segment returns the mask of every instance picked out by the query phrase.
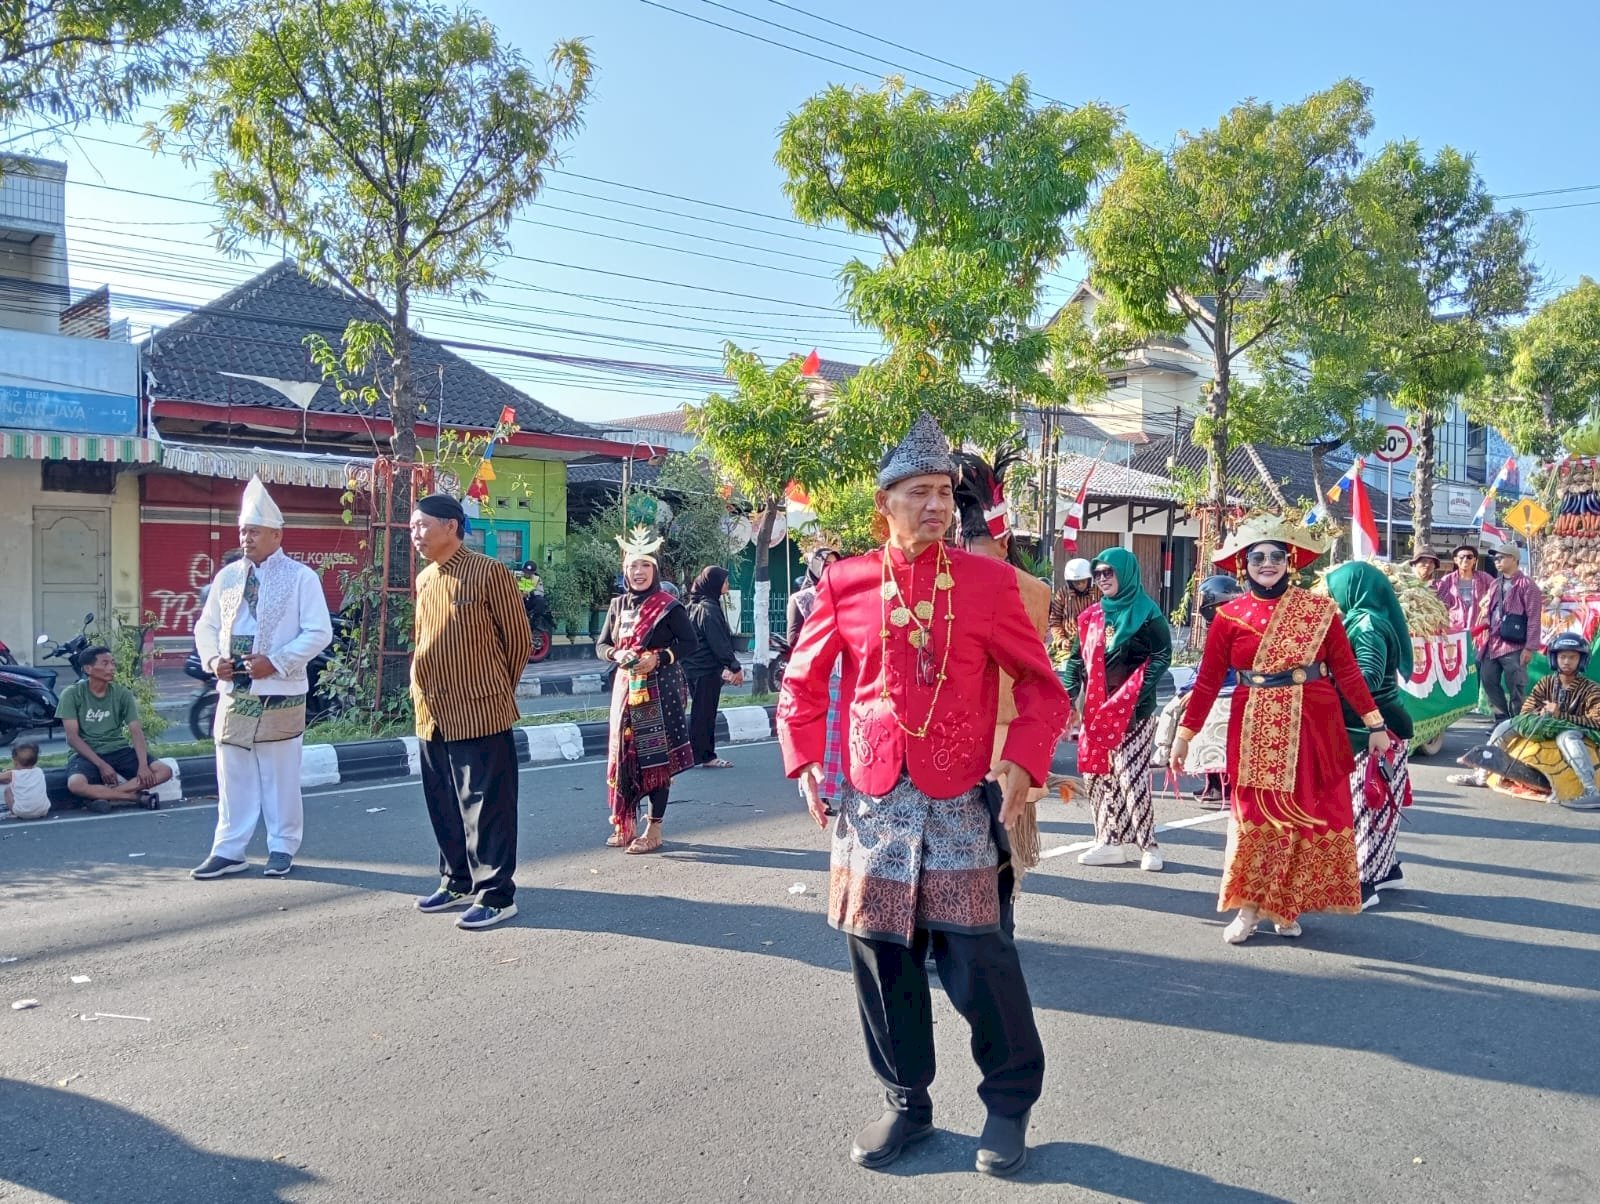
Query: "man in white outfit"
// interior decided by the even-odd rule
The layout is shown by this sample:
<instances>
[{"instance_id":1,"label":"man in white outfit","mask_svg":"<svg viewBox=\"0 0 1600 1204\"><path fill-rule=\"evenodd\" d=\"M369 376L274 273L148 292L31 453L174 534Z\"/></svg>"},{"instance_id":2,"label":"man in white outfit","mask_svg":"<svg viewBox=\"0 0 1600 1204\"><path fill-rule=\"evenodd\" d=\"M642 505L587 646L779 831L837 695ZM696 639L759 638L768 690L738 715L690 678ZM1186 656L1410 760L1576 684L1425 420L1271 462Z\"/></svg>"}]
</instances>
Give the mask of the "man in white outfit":
<instances>
[{"instance_id":1,"label":"man in white outfit","mask_svg":"<svg viewBox=\"0 0 1600 1204\"><path fill-rule=\"evenodd\" d=\"M214 878L246 870L245 851L260 818L266 821L269 854L265 876L287 876L303 835L301 764L308 684L306 665L332 641L331 619L317 574L282 553L284 517L257 477L246 488L239 517L240 544L245 555L218 572L194 631L200 661L218 678L219 701L214 731L219 788L218 821L211 855L190 873L196 879Z\"/></svg>"}]
</instances>

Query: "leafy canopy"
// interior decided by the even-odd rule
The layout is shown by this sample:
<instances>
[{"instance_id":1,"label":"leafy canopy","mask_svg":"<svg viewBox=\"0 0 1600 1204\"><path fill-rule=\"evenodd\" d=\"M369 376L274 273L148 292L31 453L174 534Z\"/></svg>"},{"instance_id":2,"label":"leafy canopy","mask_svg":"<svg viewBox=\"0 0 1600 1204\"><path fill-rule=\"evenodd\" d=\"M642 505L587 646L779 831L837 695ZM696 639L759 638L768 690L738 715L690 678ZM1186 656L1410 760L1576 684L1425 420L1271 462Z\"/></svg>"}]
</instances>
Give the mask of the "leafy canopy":
<instances>
[{"instance_id":1,"label":"leafy canopy","mask_svg":"<svg viewBox=\"0 0 1600 1204\"><path fill-rule=\"evenodd\" d=\"M1470 403L1475 414L1501 431L1519 453L1553 456L1565 445L1574 452L1595 446L1594 429L1600 419L1600 284L1586 276L1573 288L1549 301L1520 326L1510 329L1498 343L1486 386ZM1584 439L1573 439L1572 427L1584 425Z\"/></svg>"},{"instance_id":2,"label":"leafy canopy","mask_svg":"<svg viewBox=\"0 0 1600 1204\"><path fill-rule=\"evenodd\" d=\"M116 117L130 110L142 95L180 79L194 47L193 36L209 28L212 19L204 0L7 0L0 8L0 126L24 116L49 116L67 125L91 117Z\"/></svg>"},{"instance_id":3,"label":"leafy canopy","mask_svg":"<svg viewBox=\"0 0 1600 1204\"><path fill-rule=\"evenodd\" d=\"M688 408L687 427L698 436L713 461L739 491L763 507L781 498L791 482L814 482L819 468L818 439L822 430L800 374L802 361L792 358L768 370L760 357L729 342L724 346L724 367L736 390L733 396L713 392L701 405Z\"/></svg>"}]
</instances>

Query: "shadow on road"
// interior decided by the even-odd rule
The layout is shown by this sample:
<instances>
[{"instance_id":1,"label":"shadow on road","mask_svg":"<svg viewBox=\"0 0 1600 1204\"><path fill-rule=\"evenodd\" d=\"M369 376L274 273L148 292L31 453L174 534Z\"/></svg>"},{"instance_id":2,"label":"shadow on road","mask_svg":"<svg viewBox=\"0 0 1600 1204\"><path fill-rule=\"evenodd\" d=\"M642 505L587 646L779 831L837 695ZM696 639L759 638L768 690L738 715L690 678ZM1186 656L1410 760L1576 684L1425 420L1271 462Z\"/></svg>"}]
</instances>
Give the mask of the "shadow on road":
<instances>
[{"instance_id":1,"label":"shadow on road","mask_svg":"<svg viewBox=\"0 0 1600 1204\"><path fill-rule=\"evenodd\" d=\"M1051 1142L1032 1149L1022 1178L1071 1185L1140 1204L1169 1204L1173 1201L1205 1201L1209 1204L1290 1204L1282 1197L1222 1183L1205 1175L1137 1158L1100 1146L1069 1142Z\"/></svg>"},{"instance_id":2,"label":"shadow on road","mask_svg":"<svg viewBox=\"0 0 1600 1204\"><path fill-rule=\"evenodd\" d=\"M315 1181L317 1176L282 1162L225 1155L197 1148L169 1129L130 1110L80 1094L9 1079L0 1079L0 1131L5 1132L6 1155L0 1167L0 1183L10 1183L70 1204L122 1204L135 1199L160 1200L165 1204L215 1204L219 1201L260 1204L286 1200L285 1190Z\"/></svg>"}]
</instances>

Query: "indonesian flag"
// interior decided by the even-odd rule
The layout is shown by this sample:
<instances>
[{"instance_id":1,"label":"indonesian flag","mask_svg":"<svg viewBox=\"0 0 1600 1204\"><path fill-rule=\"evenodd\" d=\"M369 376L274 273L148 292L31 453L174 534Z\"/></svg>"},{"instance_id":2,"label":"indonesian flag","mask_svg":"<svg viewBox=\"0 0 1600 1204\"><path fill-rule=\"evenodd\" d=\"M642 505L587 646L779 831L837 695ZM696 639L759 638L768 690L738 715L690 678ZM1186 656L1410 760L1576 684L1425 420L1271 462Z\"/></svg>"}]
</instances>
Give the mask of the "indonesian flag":
<instances>
[{"instance_id":1,"label":"indonesian flag","mask_svg":"<svg viewBox=\"0 0 1600 1204\"><path fill-rule=\"evenodd\" d=\"M804 360L799 374L804 377L812 377L817 376L820 370L820 357L818 352L814 347Z\"/></svg>"},{"instance_id":2,"label":"indonesian flag","mask_svg":"<svg viewBox=\"0 0 1600 1204\"><path fill-rule=\"evenodd\" d=\"M1370 561L1378 556L1378 539L1377 526L1370 499L1363 476L1356 474L1350 484L1352 559L1360 561Z\"/></svg>"},{"instance_id":3,"label":"indonesian flag","mask_svg":"<svg viewBox=\"0 0 1600 1204\"><path fill-rule=\"evenodd\" d=\"M1513 538L1511 532L1485 521L1480 523L1480 530L1483 536L1487 540L1497 541L1501 543L1511 543Z\"/></svg>"},{"instance_id":4,"label":"indonesian flag","mask_svg":"<svg viewBox=\"0 0 1600 1204\"><path fill-rule=\"evenodd\" d=\"M1086 505L1087 489L1098 460L1089 469L1074 500L1069 506L1062 524L1062 545L1068 553L1076 552L1078 536L1082 529Z\"/></svg>"}]
</instances>

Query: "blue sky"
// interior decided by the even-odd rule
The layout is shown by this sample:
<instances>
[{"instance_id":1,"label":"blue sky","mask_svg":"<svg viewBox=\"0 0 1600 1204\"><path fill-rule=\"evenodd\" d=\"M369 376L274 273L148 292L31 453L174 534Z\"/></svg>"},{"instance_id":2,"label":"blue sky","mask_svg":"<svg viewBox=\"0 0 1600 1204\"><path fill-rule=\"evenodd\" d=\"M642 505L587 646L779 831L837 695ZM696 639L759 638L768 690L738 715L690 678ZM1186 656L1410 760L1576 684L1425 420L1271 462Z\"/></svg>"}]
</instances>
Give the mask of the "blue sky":
<instances>
[{"instance_id":1,"label":"blue sky","mask_svg":"<svg viewBox=\"0 0 1600 1204\"><path fill-rule=\"evenodd\" d=\"M1342 7L1251 3L1213 10L1163 2L1136 6L1025 1L983 5L822 0L658 0L590 0L566 7L495 0L481 5L511 43L539 62L558 37L586 37L599 68L593 102L547 191L513 230L515 259L501 264L488 308L440 299L424 304L426 332L603 362L571 364L502 356L473 357L541 399L579 419L600 420L672 408L703 395L727 336L773 357L817 347L829 358L865 361L878 345L839 310L834 271L863 240L793 224L772 159L778 126L799 102L832 82L874 84L892 61L914 82L941 92L979 72L1002 79L1023 71L1038 95L1070 103L1098 100L1122 107L1132 130L1163 146L1181 129L1201 129L1244 96L1286 103L1350 74L1374 88L1374 149L1388 138L1415 137L1430 151L1448 142L1472 154L1496 195L1593 188L1508 201L1528 208L1538 262L1557 289L1600 272L1600 128L1595 121L1593 46L1600 44L1600 12L1576 1L1528 6L1345 3ZM136 148L133 128L92 126L65 141L54 135L0 142L9 150L37 150L69 161L73 284L175 303L202 303L252 273L210 249L205 205L129 195L128 189L203 202L204 184L179 162ZM1064 300L1082 269L1069 259L1053 279L1050 302ZM847 65L828 63L681 15L723 23ZM141 325L172 320L161 308L131 303L124 308ZM862 37L874 33L960 69ZM819 23L817 16L851 25L861 34ZM810 31L802 37L761 21Z\"/></svg>"}]
</instances>

